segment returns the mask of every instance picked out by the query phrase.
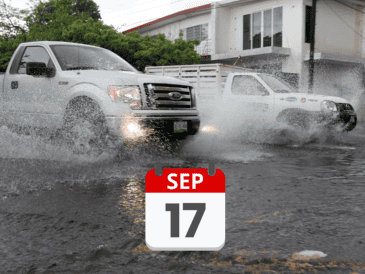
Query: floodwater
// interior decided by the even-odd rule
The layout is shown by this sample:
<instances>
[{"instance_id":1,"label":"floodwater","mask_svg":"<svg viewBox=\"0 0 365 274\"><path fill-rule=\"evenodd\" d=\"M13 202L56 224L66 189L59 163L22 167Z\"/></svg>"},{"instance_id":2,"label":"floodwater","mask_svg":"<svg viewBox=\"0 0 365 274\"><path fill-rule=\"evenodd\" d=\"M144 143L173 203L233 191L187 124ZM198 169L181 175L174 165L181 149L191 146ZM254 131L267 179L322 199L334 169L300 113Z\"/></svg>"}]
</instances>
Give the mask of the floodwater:
<instances>
[{"instance_id":1,"label":"floodwater","mask_svg":"<svg viewBox=\"0 0 365 274\"><path fill-rule=\"evenodd\" d=\"M187 141L179 152L170 153L168 149L162 149L152 145L125 149L123 156L115 160L115 154L106 153L97 159L76 157L64 147L38 137L22 136L11 132L5 127L0 129L0 253L0 273L252 273L365 273L365 129L361 124L350 134L332 135L325 132L306 132L285 128L277 129L271 128L253 129L222 135L217 132L203 132ZM226 242L224 248L218 252L153 252L146 247L144 239L144 177L158 160L167 168L207 168L210 160L226 174ZM294 253L305 251L317 251L320 256L302 258Z\"/></svg>"}]
</instances>

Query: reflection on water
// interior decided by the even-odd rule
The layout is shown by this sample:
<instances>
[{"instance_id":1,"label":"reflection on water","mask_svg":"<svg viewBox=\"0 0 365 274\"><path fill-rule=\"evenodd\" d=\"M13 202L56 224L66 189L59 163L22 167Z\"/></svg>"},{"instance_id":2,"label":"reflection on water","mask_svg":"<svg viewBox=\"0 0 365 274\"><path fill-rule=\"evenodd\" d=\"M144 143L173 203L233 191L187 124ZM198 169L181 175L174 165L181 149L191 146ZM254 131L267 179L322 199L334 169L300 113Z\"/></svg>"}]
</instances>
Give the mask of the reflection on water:
<instances>
[{"instance_id":1,"label":"reflection on water","mask_svg":"<svg viewBox=\"0 0 365 274\"><path fill-rule=\"evenodd\" d=\"M134 147L123 161L117 162L110 159L100 159L95 162L57 160L57 154L34 154L23 151L26 147L18 147L18 137L5 132L3 136L8 138L2 145L0 185L0 243L1 269L11 270L17 273L36 271L46 274L49 268L55 272L120 273L121 269L139 272L154 269L158 272L179 271L191 265L198 268L198 273L212 272L217 267L230 273L235 269L239 272L280 269L293 273L300 270L311 271L319 270L321 264L330 269L328 273L342 273L342 264L346 273L364 273L365 221L363 217L365 212L365 137L357 132L344 135L304 138L302 142L293 145L294 136L286 138L288 131L269 131L259 137L253 134L224 136L211 135L207 137L199 134L186 143L179 154L171 154L147 147ZM213 160L226 176L226 245L220 252L192 253L187 256L182 252L170 254L149 252L144 243L144 176L157 160L162 162L164 167L192 167L207 168L207 160ZM328 255L323 261L297 262L296 254L302 251L317 251ZM49 149L40 140L35 140L35 147L30 146L30 152ZM176 269L169 269L174 264Z\"/></svg>"}]
</instances>

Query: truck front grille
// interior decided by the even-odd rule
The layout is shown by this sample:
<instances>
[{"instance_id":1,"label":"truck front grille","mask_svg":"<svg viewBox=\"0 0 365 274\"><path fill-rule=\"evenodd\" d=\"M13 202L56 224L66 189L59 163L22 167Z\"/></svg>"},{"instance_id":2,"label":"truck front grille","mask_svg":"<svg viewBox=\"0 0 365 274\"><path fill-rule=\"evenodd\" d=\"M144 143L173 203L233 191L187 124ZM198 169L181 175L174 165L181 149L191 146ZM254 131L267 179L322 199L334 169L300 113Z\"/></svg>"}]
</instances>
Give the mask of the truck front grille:
<instances>
[{"instance_id":1,"label":"truck front grille","mask_svg":"<svg viewBox=\"0 0 365 274\"><path fill-rule=\"evenodd\" d=\"M337 108L340 112L347 111L352 111L354 110L352 106L350 105L352 104L344 103L336 103Z\"/></svg>"},{"instance_id":2,"label":"truck front grille","mask_svg":"<svg viewBox=\"0 0 365 274\"><path fill-rule=\"evenodd\" d=\"M157 84L149 84L145 83L144 86L146 97L147 102L147 106L154 109L171 109L192 108L193 104L191 95L191 91L190 87L186 86L179 85Z\"/></svg>"}]
</instances>

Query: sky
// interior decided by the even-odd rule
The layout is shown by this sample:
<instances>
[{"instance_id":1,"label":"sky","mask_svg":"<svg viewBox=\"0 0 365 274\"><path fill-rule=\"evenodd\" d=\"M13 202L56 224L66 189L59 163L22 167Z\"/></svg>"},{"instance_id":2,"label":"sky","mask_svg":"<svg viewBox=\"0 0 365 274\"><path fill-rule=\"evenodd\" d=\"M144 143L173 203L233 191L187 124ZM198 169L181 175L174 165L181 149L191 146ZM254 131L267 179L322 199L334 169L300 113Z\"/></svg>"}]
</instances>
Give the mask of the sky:
<instances>
[{"instance_id":1,"label":"sky","mask_svg":"<svg viewBox=\"0 0 365 274\"><path fill-rule=\"evenodd\" d=\"M214 2L218 2L221 0L123 0L119 1L113 0L93 0L99 7L99 8L103 22L107 25L113 25L119 32L127 30L140 25L154 20L180 11ZM9 4L14 7L21 8L26 8L27 0L5 0L5 3Z\"/></svg>"}]
</instances>

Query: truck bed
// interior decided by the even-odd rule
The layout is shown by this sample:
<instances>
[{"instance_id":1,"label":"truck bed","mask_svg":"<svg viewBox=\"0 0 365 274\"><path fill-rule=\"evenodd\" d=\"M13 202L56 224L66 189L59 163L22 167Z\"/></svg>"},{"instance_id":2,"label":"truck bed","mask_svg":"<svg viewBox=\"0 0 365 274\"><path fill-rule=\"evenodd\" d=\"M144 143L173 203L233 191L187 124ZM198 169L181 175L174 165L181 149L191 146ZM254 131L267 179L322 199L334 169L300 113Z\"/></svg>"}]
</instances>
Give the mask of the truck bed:
<instances>
[{"instance_id":1,"label":"truck bed","mask_svg":"<svg viewBox=\"0 0 365 274\"><path fill-rule=\"evenodd\" d=\"M174 66L147 66L145 69L145 73L161 76L173 77L190 82L194 87L197 93L199 108L209 105L208 101L216 100L223 92L223 91L227 77L230 73L237 72L254 72L253 70L249 70L245 68L233 66L218 63L216 64L186 65Z\"/></svg>"}]
</instances>

